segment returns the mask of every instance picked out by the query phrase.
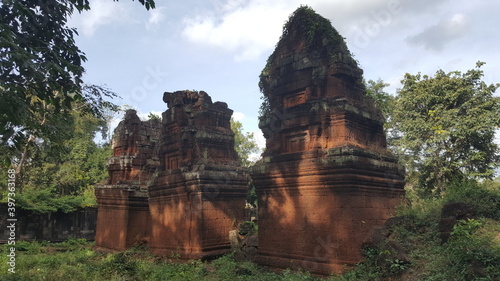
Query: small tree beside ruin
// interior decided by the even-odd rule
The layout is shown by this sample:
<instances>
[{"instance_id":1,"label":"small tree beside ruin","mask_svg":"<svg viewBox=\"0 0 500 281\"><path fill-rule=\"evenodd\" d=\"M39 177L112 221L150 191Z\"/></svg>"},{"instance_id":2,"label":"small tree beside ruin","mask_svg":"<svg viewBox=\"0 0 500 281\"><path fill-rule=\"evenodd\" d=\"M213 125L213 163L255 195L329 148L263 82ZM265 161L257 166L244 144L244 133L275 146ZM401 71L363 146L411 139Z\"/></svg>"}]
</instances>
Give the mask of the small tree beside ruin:
<instances>
[{"instance_id":1,"label":"small tree beside ruin","mask_svg":"<svg viewBox=\"0 0 500 281\"><path fill-rule=\"evenodd\" d=\"M406 74L402 82L403 86L400 90L394 104L391 126L400 137L394 142L404 160L408 171L408 180L424 190L439 194L444 193L446 184L453 180L491 178L494 174L494 169L498 167L500 158L498 146L494 141L495 131L500 125L500 98L492 95L500 85L488 85L483 79L484 74L480 68L484 63L478 62L475 68L464 73L457 71L446 73L441 70L437 71L434 77L419 74L415 75Z\"/></svg>"}]
</instances>

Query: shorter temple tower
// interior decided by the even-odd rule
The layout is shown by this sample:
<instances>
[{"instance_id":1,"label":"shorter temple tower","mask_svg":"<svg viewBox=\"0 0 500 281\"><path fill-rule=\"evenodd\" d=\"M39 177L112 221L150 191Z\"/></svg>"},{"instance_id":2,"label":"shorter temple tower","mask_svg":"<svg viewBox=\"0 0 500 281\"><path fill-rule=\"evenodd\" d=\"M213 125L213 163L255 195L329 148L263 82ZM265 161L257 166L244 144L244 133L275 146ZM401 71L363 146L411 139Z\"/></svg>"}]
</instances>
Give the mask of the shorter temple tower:
<instances>
[{"instance_id":1,"label":"shorter temple tower","mask_svg":"<svg viewBox=\"0 0 500 281\"><path fill-rule=\"evenodd\" d=\"M382 224L390 217L404 192L403 172L395 157L388 152L383 128L384 118L372 99L367 97L362 80L362 71L352 57L343 39L327 20L306 6L295 11L284 28L284 32L261 75L260 85L264 98L259 125L266 139L266 147L262 160L253 167L251 174L258 195L259 217L259 244L257 261L261 264L277 268L298 268L318 274L340 273L346 265L353 265L362 259L361 250L363 242L373 228Z\"/></svg>"},{"instance_id":2,"label":"shorter temple tower","mask_svg":"<svg viewBox=\"0 0 500 281\"><path fill-rule=\"evenodd\" d=\"M230 119L233 112L224 102L213 102L208 94L202 91L180 91L164 94L163 100L169 107L163 114L161 137L158 148L160 163L155 181L149 188L149 203L152 222L150 249L155 253L161 255L175 255L183 259L202 259L226 253L230 248L229 231L244 219L244 208L249 178L240 166L234 146L234 134L230 127Z\"/></svg>"},{"instance_id":3,"label":"shorter temple tower","mask_svg":"<svg viewBox=\"0 0 500 281\"><path fill-rule=\"evenodd\" d=\"M128 110L125 114L124 120L120 122L114 132L112 142L113 156L108 159L109 178L106 184L96 185L95 192L98 203L98 216L96 230L96 248L104 250L126 250L135 244L147 242L149 238L150 221L147 185L151 180L159 162L154 150L159 138L161 124L159 120L141 121L134 110Z\"/></svg>"}]
</instances>

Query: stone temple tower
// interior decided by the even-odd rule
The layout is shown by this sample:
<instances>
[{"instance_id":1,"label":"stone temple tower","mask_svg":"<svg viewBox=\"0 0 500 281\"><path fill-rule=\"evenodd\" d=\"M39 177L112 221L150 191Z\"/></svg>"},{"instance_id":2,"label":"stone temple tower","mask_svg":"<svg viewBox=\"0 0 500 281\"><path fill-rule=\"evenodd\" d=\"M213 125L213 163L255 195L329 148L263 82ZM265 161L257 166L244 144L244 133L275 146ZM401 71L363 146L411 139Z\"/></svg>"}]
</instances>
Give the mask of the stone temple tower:
<instances>
[{"instance_id":1,"label":"stone temple tower","mask_svg":"<svg viewBox=\"0 0 500 281\"><path fill-rule=\"evenodd\" d=\"M248 177L244 169L240 167L237 154L234 148L234 134L230 127L230 119L233 112L224 102L213 102L208 94L202 91L179 91L165 93L163 99L168 106L168 110L164 112L158 151L160 162L154 182L149 188L149 206L152 222L150 248L155 254L168 256L174 254L183 259L207 259L230 251L229 231L244 219L244 210L248 181Z\"/></svg>"},{"instance_id":2,"label":"stone temple tower","mask_svg":"<svg viewBox=\"0 0 500 281\"><path fill-rule=\"evenodd\" d=\"M128 110L123 119L114 131L112 142L113 154L107 161L108 166L109 178L106 183L97 185L95 189L98 205L98 215L96 229L96 248L103 250L125 250L137 244L145 243L149 240L150 222L147 187L159 163L155 151L155 147L160 137L161 124L158 120L141 121L134 110Z\"/></svg>"},{"instance_id":3,"label":"stone temple tower","mask_svg":"<svg viewBox=\"0 0 500 281\"><path fill-rule=\"evenodd\" d=\"M124 118L114 131L113 144L113 156L108 159L109 180L105 183L96 186L95 193L99 204L96 235L96 248L105 251L119 251L128 249L139 244L147 244L153 253L163 256L173 256L183 259L207 259L224 254L230 251L229 233L244 219L244 210L249 178L246 168L240 167L237 153L234 148L234 134L230 126L230 119L233 112L224 102L213 102L208 94L202 91L179 91L165 94L163 99L169 107L162 115L162 120L141 121L134 110L127 111Z\"/></svg>"},{"instance_id":4,"label":"stone temple tower","mask_svg":"<svg viewBox=\"0 0 500 281\"><path fill-rule=\"evenodd\" d=\"M259 125L266 139L266 147L262 160L253 167L251 175L258 194L259 214L259 245L258 262L272 267L283 268L299 268L320 274L338 273L347 265L355 264L362 259L361 250L363 241L374 227L382 224L392 213L404 192L403 172L395 157L388 152L383 128L384 118L372 99L367 97L362 80L362 71L352 57L342 37L332 26L330 22L307 7L301 7L294 12L285 26L283 34L260 77L260 86L264 96Z\"/></svg>"}]
</instances>

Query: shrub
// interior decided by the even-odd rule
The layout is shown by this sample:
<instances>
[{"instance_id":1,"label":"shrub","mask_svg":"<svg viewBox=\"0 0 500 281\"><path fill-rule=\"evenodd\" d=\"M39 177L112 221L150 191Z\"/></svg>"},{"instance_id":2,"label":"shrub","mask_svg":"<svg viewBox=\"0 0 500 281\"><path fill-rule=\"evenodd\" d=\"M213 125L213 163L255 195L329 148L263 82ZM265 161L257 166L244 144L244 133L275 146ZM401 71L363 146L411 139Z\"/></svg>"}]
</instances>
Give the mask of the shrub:
<instances>
[{"instance_id":1,"label":"shrub","mask_svg":"<svg viewBox=\"0 0 500 281\"><path fill-rule=\"evenodd\" d=\"M500 188L497 182L487 181L480 183L470 180L468 181L456 181L451 183L444 198L446 202L464 202L473 206L477 216L496 219L500 219Z\"/></svg>"},{"instance_id":2,"label":"shrub","mask_svg":"<svg viewBox=\"0 0 500 281\"><path fill-rule=\"evenodd\" d=\"M22 252L26 252L32 254L36 254L41 252L42 250L42 244L38 242L32 242L24 241L20 240L22 241L16 241L16 243L15 245L16 251Z\"/></svg>"},{"instance_id":3,"label":"shrub","mask_svg":"<svg viewBox=\"0 0 500 281\"><path fill-rule=\"evenodd\" d=\"M16 195L17 204L20 208L38 213L45 213L61 211L61 212L68 213L73 212L82 207L92 206L94 200L88 192L83 195L69 196L57 196L47 189L36 190L30 189Z\"/></svg>"},{"instance_id":4,"label":"shrub","mask_svg":"<svg viewBox=\"0 0 500 281\"><path fill-rule=\"evenodd\" d=\"M105 262L105 266L108 272L112 275L120 275L132 277L136 275L137 269L137 261L134 260L128 255L126 253L120 252L121 253L111 254L107 257Z\"/></svg>"},{"instance_id":5,"label":"shrub","mask_svg":"<svg viewBox=\"0 0 500 281\"><path fill-rule=\"evenodd\" d=\"M500 248L492 245L492 238L485 235L477 235L478 230L485 225L485 220L468 219L470 220L462 221L454 226L450 239L445 246L445 253L448 257L449 263L447 270L453 280L500 280L500 273L498 267L500 263Z\"/></svg>"},{"instance_id":6,"label":"shrub","mask_svg":"<svg viewBox=\"0 0 500 281\"><path fill-rule=\"evenodd\" d=\"M55 248L56 247L61 248L67 250L75 250L84 248L90 245L90 244L86 239L80 238L76 238L78 239L69 239L65 241L58 243L53 244Z\"/></svg>"}]
</instances>

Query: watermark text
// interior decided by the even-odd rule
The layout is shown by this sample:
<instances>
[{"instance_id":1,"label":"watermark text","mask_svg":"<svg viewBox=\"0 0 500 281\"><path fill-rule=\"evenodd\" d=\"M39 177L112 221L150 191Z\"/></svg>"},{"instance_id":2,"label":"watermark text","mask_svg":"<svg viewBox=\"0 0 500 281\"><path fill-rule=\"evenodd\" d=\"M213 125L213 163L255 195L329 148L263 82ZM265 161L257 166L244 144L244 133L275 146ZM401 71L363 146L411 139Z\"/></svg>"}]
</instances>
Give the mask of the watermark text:
<instances>
[{"instance_id":1,"label":"watermark text","mask_svg":"<svg viewBox=\"0 0 500 281\"><path fill-rule=\"evenodd\" d=\"M8 216L7 221L7 228L9 231L8 240L7 244L12 246L8 249L8 253L7 255L8 259L7 264L9 265L8 270L11 273L15 273L16 263L16 250L15 246L16 240L16 221L17 223L16 212L15 198L16 192L16 184L15 182L16 178L15 169L9 169L8 172L7 184L8 188L7 201L7 212Z\"/></svg>"}]
</instances>

